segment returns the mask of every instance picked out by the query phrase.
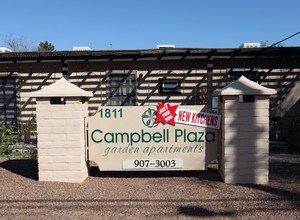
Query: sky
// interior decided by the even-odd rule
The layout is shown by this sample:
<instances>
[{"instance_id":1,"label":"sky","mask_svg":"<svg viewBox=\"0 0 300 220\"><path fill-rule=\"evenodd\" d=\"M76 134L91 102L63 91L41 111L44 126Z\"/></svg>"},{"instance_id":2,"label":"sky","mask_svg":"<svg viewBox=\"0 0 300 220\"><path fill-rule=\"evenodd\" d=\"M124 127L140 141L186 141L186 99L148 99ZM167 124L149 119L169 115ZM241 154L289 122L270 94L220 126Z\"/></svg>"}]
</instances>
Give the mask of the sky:
<instances>
[{"instance_id":1,"label":"sky","mask_svg":"<svg viewBox=\"0 0 300 220\"><path fill-rule=\"evenodd\" d=\"M0 5L1 10L0 17L0 46L5 46L5 38L9 37L14 38L24 37L26 43L36 46L42 41L47 41L53 44L58 51L71 50L75 46L88 46L95 50L112 50L150 49L162 44L169 44L174 45L178 48L236 48L246 42L266 42L270 45L300 31L300 0L294 0L170 0L82 0L1 0ZM300 46L300 34L284 42L284 46Z\"/></svg>"}]
</instances>

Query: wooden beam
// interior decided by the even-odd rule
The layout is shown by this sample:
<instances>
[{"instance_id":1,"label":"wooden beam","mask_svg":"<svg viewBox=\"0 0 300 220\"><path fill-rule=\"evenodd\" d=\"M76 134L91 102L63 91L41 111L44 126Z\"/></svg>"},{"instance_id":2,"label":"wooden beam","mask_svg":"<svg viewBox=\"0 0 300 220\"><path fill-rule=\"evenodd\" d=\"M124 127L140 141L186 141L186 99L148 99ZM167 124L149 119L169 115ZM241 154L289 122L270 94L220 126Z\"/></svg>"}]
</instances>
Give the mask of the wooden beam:
<instances>
[{"instance_id":1,"label":"wooden beam","mask_svg":"<svg viewBox=\"0 0 300 220\"><path fill-rule=\"evenodd\" d=\"M76 62L68 61L68 71L71 72L102 71L109 70L168 70L172 69L181 70L206 69L206 60L194 60L190 59L188 60L162 60L140 61L98 61L88 62L90 61ZM62 72L63 67L62 62L38 62L36 63L0 63L0 72L34 72L39 73L58 72Z\"/></svg>"},{"instance_id":2,"label":"wooden beam","mask_svg":"<svg viewBox=\"0 0 300 220\"><path fill-rule=\"evenodd\" d=\"M81 60L82 61L67 60L69 72L104 71L109 70L128 70L132 69L137 70L168 70L172 69L181 70L207 69L207 65L208 59L204 58L200 59L193 59L171 60L153 60L117 61L97 60L93 61ZM254 68L269 69L292 68L300 68L300 57L288 57L276 58L262 57L254 58L219 58L221 57L214 58L212 55L214 65L214 69L241 68ZM62 63L59 59L53 62L49 61L45 62L18 62L4 61L0 62L0 72L21 72L29 73L27 72L39 73L62 72Z\"/></svg>"},{"instance_id":3,"label":"wooden beam","mask_svg":"<svg viewBox=\"0 0 300 220\"><path fill-rule=\"evenodd\" d=\"M29 73L42 73L57 72L61 72L62 68L61 62L46 62L26 63L2 63L4 62L0 63L0 72L10 72Z\"/></svg>"},{"instance_id":4,"label":"wooden beam","mask_svg":"<svg viewBox=\"0 0 300 220\"><path fill-rule=\"evenodd\" d=\"M233 68L250 68L271 69L292 68L300 68L300 57L298 58L258 58L248 59L240 58L224 59L218 58L214 59L214 68L220 69Z\"/></svg>"},{"instance_id":5,"label":"wooden beam","mask_svg":"<svg viewBox=\"0 0 300 220\"><path fill-rule=\"evenodd\" d=\"M212 107L212 102L213 86L213 71L214 67L213 58L210 57L208 60L207 65L207 102L206 104L209 109L213 108Z\"/></svg>"}]
</instances>

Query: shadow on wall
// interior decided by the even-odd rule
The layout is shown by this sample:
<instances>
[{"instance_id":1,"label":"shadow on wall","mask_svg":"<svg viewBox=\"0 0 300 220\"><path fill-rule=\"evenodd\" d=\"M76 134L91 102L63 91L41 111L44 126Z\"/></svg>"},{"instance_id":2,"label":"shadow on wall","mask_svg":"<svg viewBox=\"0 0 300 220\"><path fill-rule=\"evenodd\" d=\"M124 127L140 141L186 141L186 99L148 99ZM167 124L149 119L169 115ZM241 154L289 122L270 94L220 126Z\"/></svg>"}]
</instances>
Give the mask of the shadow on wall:
<instances>
[{"instance_id":1,"label":"shadow on wall","mask_svg":"<svg viewBox=\"0 0 300 220\"><path fill-rule=\"evenodd\" d=\"M300 76L298 69L289 69L285 71L283 70L270 69L267 74L261 74L260 78L258 81L261 85L269 87L277 90L277 94L270 97L270 116L281 116L281 110L289 106L288 109L295 103L294 98L298 96L299 98L299 91L297 92L294 90L299 90L300 88L299 80Z\"/></svg>"},{"instance_id":2,"label":"shadow on wall","mask_svg":"<svg viewBox=\"0 0 300 220\"><path fill-rule=\"evenodd\" d=\"M247 96L241 96L236 95L232 96L222 97L224 100L222 104L225 110L225 119L223 119L223 128L226 133L222 132L224 144L224 151L225 157L223 157L225 167L221 167L226 183L236 183L240 184L255 183L262 183L267 182L268 176L268 132L265 123L268 123L268 109L265 101L268 97L260 96L252 96L248 101Z\"/></svg>"},{"instance_id":3,"label":"shadow on wall","mask_svg":"<svg viewBox=\"0 0 300 220\"><path fill-rule=\"evenodd\" d=\"M282 125L281 140L286 141L290 148L291 147L296 147L300 148L299 141L300 143L300 98L299 98L288 111L284 112L285 115L283 116L282 121ZM299 93L298 94L300 97Z\"/></svg>"},{"instance_id":4,"label":"shadow on wall","mask_svg":"<svg viewBox=\"0 0 300 220\"><path fill-rule=\"evenodd\" d=\"M300 76L299 73L292 69L287 72L281 72L281 78L277 80L270 80L270 82L278 83L272 87L277 90L278 94L270 97L270 116L274 117L275 115L278 119L279 125L278 129L276 129L277 135L275 141L284 141L288 142L290 135L287 129L290 125L292 120L297 119L295 120L300 120L300 84L299 80ZM299 137L297 141L300 141L300 134ZM270 132L272 133L272 128ZM274 140L274 136L272 139Z\"/></svg>"}]
</instances>

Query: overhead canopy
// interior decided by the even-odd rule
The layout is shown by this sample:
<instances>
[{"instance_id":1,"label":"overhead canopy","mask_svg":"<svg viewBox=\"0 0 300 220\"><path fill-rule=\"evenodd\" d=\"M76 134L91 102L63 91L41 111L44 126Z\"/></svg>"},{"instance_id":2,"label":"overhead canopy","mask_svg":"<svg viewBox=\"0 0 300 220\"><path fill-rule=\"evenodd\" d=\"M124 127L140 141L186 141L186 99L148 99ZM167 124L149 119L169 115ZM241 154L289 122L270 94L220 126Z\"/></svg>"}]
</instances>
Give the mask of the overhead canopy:
<instances>
[{"instance_id":1,"label":"overhead canopy","mask_svg":"<svg viewBox=\"0 0 300 220\"><path fill-rule=\"evenodd\" d=\"M86 91L82 89L71 83L64 78L62 77L61 79L42 89L34 92L31 92L29 96L32 97L93 97L93 93L89 92Z\"/></svg>"},{"instance_id":2,"label":"overhead canopy","mask_svg":"<svg viewBox=\"0 0 300 220\"><path fill-rule=\"evenodd\" d=\"M119 70L128 70L132 69L139 70L167 70L171 69L175 70L206 69L209 63L212 64L214 69L233 68L259 68L263 69L286 68L300 68L300 47L268 47L266 48L180 48L158 49L126 50L110 50L88 51L67 51L45 52L22 52L0 53L0 72L38 72L36 73L60 72L67 67L69 72L92 71Z\"/></svg>"},{"instance_id":3,"label":"overhead canopy","mask_svg":"<svg viewBox=\"0 0 300 220\"><path fill-rule=\"evenodd\" d=\"M39 61L46 60L81 60L83 59L87 61L97 59L127 59L131 58L135 59L140 58L174 57L186 57L189 59L193 57L200 59L206 59L207 57L222 58L235 58L233 57L242 58L254 58L272 56L274 57L279 56L285 56L297 58L300 54L300 47L268 47L264 48L179 48L157 49L124 50L106 50L84 51L65 51L43 52L20 52L0 53L0 61L26 61L35 60Z\"/></svg>"},{"instance_id":4,"label":"overhead canopy","mask_svg":"<svg viewBox=\"0 0 300 220\"><path fill-rule=\"evenodd\" d=\"M233 95L272 95L277 93L276 89L271 89L260 85L248 79L244 76L241 76L239 79L231 83L222 89L218 90L217 90L212 94L216 96Z\"/></svg>"}]
</instances>

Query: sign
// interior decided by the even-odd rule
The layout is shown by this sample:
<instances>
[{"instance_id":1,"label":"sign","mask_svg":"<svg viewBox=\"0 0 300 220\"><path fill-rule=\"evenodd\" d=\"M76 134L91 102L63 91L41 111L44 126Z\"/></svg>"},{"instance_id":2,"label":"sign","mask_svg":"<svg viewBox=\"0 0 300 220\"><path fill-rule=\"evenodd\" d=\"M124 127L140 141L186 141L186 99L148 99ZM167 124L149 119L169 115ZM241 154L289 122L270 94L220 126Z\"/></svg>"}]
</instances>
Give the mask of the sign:
<instances>
[{"instance_id":1,"label":"sign","mask_svg":"<svg viewBox=\"0 0 300 220\"><path fill-rule=\"evenodd\" d=\"M123 160L123 169L135 169L133 170L140 169L155 169L172 168L176 169L179 168L183 168L183 161L182 159L178 159L174 158L176 159L137 159Z\"/></svg>"},{"instance_id":2,"label":"sign","mask_svg":"<svg viewBox=\"0 0 300 220\"><path fill-rule=\"evenodd\" d=\"M171 125L175 125L175 123L176 111L178 106L172 106L168 104L164 105L162 103L158 103L158 108L156 112L156 119L155 123L157 123L161 122L165 125L167 123Z\"/></svg>"},{"instance_id":3,"label":"sign","mask_svg":"<svg viewBox=\"0 0 300 220\"><path fill-rule=\"evenodd\" d=\"M204 127L219 129L220 127L221 117L220 115L203 112L196 111L185 109L178 108L176 111L176 113L175 122L178 123L184 124L197 126Z\"/></svg>"},{"instance_id":4,"label":"sign","mask_svg":"<svg viewBox=\"0 0 300 220\"><path fill-rule=\"evenodd\" d=\"M186 116L179 117L181 113L177 109L185 109L186 112L198 112L204 109L204 106L179 106L178 108L170 105L166 108L162 105L158 106L125 106L101 107L95 115L88 118L89 159L97 163L100 170L168 170L203 170L211 160L217 159L218 130L207 127L198 127L188 124L178 123L185 121ZM157 120L159 114L161 114L162 119ZM180 120L176 119L178 116Z\"/></svg>"}]
</instances>

